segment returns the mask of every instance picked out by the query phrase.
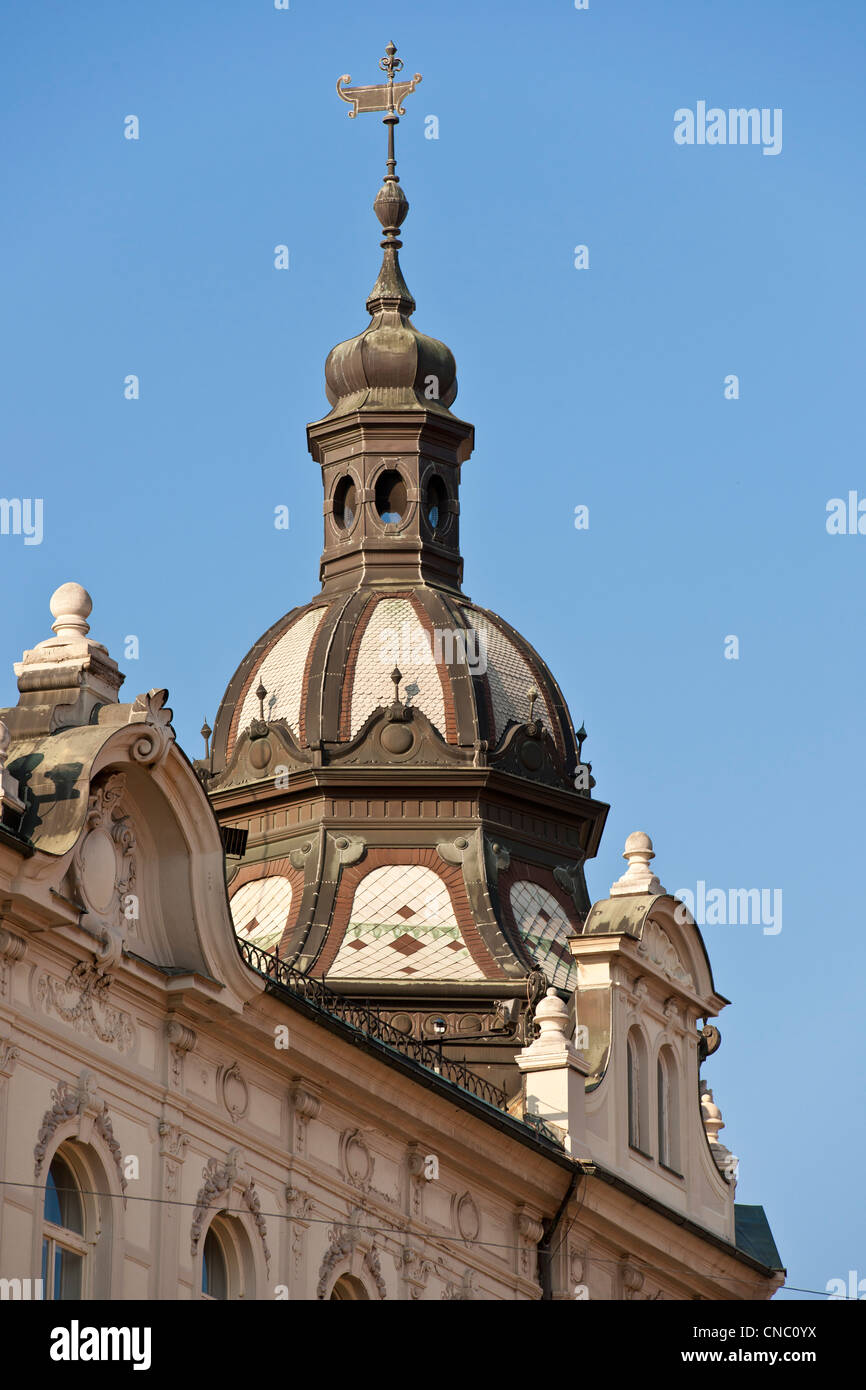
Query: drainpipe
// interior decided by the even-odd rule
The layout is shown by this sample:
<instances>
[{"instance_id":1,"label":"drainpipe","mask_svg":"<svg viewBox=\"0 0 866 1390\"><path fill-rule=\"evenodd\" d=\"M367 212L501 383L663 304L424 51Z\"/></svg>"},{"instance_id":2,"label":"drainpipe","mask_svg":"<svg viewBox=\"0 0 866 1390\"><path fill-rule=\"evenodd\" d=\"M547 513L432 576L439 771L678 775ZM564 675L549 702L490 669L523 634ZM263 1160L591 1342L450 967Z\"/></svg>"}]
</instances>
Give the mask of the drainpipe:
<instances>
[{"instance_id":1,"label":"drainpipe","mask_svg":"<svg viewBox=\"0 0 866 1390\"><path fill-rule=\"evenodd\" d=\"M553 1243L564 1214L575 1191L578 1180L584 1170L577 1166L572 1174L569 1186L555 1215L551 1220L542 1222L543 1233L537 1247L538 1272L542 1293L542 1301L553 1301L552 1278Z\"/></svg>"}]
</instances>

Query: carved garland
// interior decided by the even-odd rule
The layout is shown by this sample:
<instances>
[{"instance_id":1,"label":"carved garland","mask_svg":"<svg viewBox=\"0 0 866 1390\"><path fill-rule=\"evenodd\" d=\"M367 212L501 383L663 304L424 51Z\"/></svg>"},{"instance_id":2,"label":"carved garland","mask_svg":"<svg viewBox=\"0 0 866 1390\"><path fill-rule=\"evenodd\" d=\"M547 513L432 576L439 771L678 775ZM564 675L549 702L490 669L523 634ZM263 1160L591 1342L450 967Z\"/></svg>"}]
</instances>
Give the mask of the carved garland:
<instances>
[{"instance_id":1,"label":"carved garland","mask_svg":"<svg viewBox=\"0 0 866 1390\"><path fill-rule=\"evenodd\" d=\"M34 1171L36 1178L40 1176L47 1150L57 1130L69 1121L87 1114L92 1115L95 1129L112 1155L117 1169L121 1190L125 1193L127 1182L124 1175L122 1154L114 1134L107 1103L96 1098L96 1087L92 1075L85 1070L81 1074L76 1088L61 1080L51 1094L53 1103L51 1108L45 1112L34 1149L35 1166Z\"/></svg>"},{"instance_id":2,"label":"carved garland","mask_svg":"<svg viewBox=\"0 0 866 1390\"><path fill-rule=\"evenodd\" d=\"M64 982L48 974L40 975L36 988L37 997L45 1012L53 1012L65 1022L71 1024L76 1030L93 1036L105 1043L116 1045L121 1052L130 1051L134 1045L134 1032L130 1014L108 1005L107 996L112 977L87 962L81 961L73 968Z\"/></svg>"},{"instance_id":3,"label":"carved garland","mask_svg":"<svg viewBox=\"0 0 866 1390\"><path fill-rule=\"evenodd\" d=\"M333 1270L343 1261L351 1261L355 1251L361 1240L361 1234L358 1228L358 1220L363 1214L359 1207L352 1212L348 1225L335 1224L329 1231L329 1247L320 1266L317 1288L317 1299L324 1300ZM374 1246L364 1254L363 1265L373 1280L381 1299L386 1300L386 1288L377 1251Z\"/></svg>"},{"instance_id":4,"label":"carved garland","mask_svg":"<svg viewBox=\"0 0 866 1390\"><path fill-rule=\"evenodd\" d=\"M240 1170L242 1155L240 1148L231 1150L224 1163L211 1157L202 1171L204 1182L197 1195L191 1231L191 1255L196 1256L208 1211L215 1198L231 1191L235 1184L244 1180ZM262 1243L267 1269L270 1274L271 1253L268 1246L266 1224L253 1178L249 1178L242 1190L241 1195L252 1217Z\"/></svg>"}]
</instances>

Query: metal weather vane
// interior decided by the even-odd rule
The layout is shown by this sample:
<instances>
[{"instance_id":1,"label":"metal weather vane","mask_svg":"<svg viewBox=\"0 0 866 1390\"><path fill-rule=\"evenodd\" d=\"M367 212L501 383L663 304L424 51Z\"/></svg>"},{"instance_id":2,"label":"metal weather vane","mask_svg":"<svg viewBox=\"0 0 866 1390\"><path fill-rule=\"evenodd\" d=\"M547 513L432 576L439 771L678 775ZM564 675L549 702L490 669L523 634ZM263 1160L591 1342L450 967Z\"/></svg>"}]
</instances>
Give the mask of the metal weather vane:
<instances>
[{"instance_id":1,"label":"metal weather vane","mask_svg":"<svg viewBox=\"0 0 866 1390\"><path fill-rule=\"evenodd\" d=\"M350 75L345 74L337 80L337 92L341 99L351 106L350 118L362 112L382 112L387 131L386 171L382 186L374 203L374 210L384 230L384 238L380 243L385 253L378 281L366 303L371 314L375 306L386 302L400 305L406 313L414 312L414 302L403 280L397 260L397 253L402 244L399 238L400 228L409 210L409 204L400 186L400 180L395 171L394 129L404 111L402 102L423 79L417 72L410 81L395 82L395 77L403 68L403 62L396 55L396 45L389 41L384 58L379 59L379 67L387 76L387 82L368 86L350 87L341 85L350 81Z\"/></svg>"},{"instance_id":2,"label":"metal weather vane","mask_svg":"<svg viewBox=\"0 0 866 1390\"><path fill-rule=\"evenodd\" d=\"M379 60L379 67L388 77L387 83L355 87L344 87L340 85L352 81L348 73L337 79L337 92L341 99L354 107L349 114L352 119L362 112L376 112L383 111L395 119L405 114L402 103L406 96L413 92L422 79L421 74L416 73L410 81L394 82L394 75L403 69L403 61L395 57L397 49L392 41L386 47L386 55Z\"/></svg>"}]
</instances>

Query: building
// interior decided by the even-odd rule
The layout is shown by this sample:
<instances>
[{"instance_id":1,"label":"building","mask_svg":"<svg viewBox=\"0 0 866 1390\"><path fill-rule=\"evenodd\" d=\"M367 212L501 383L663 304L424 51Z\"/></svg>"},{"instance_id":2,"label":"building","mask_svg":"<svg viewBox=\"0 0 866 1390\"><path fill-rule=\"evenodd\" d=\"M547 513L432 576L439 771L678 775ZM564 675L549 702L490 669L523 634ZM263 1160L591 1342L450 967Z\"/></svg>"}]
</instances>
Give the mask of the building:
<instances>
[{"instance_id":1,"label":"building","mask_svg":"<svg viewBox=\"0 0 866 1390\"><path fill-rule=\"evenodd\" d=\"M369 326L330 352L325 371L330 412L308 428L309 450L323 472L324 530L320 593L273 624L238 665L196 763L177 747L163 689L118 702L123 677L107 649L89 636L90 596L77 583L52 595L53 633L17 662L19 704L0 713L0 1160L0 1294L57 1298L431 1299L767 1299L785 1277L762 1208L735 1205L736 1161L718 1139L722 1116L698 1074L721 1040L709 1021L723 1009L697 925L654 876L649 836L629 836L625 871L605 900L590 904L583 864L596 854L607 815L554 675L522 635L461 592L459 475L473 448L473 427L453 413L457 369L448 347L418 331L398 256L408 204L394 169L394 49L389 45L389 160L374 207L383 229L381 270L367 302Z\"/></svg>"}]
</instances>

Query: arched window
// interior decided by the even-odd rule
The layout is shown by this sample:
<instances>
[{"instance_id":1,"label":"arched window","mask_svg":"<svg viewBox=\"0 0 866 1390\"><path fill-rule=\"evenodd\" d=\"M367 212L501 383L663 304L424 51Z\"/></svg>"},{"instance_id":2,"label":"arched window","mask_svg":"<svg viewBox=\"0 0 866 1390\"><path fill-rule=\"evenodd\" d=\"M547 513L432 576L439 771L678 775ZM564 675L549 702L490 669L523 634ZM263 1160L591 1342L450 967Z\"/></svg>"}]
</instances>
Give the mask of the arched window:
<instances>
[{"instance_id":1,"label":"arched window","mask_svg":"<svg viewBox=\"0 0 866 1390\"><path fill-rule=\"evenodd\" d=\"M675 1059L670 1047L663 1047L658 1054L657 1065L658 1145L659 1162L677 1173L680 1167L679 1148L679 1134L678 1077Z\"/></svg>"},{"instance_id":2,"label":"arched window","mask_svg":"<svg viewBox=\"0 0 866 1390\"><path fill-rule=\"evenodd\" d=\"M60 1149L51 1162L46 1183L43 1226L42 1269L44 1298L54 1300L78 1300L86 1296L85 1277L88 1248L85 1239L85 1211L79 1183Z\"/></svg>"},{"instance_id":3,"label":"arched window","mask_svg":"<svg viewBox=\"0 0 866 1390\"><path fill-rule=\"evenodd\" d=\"M242 1300L255 1298L255 1270L249 1241L241 1221L223 1211L218 1213L211 1222L205 1235L202 1250L201 1281L201 1297L210 1300Z\"/></svg>"},{"instance_id":4,"label":"arched window","mask_svg":"<svg viewBox=\"0 0 866 1390\"><path fill-rule=\"evenodd\" d=\"M628 1141L630 1146L649 1156L649 1119L647 1088L647 1056L645 1040L639 1029L632 1027L627 1038Z\"/></svg>"},{"instance_id":5,"label":"arched window","mask_svg":"<svg viewBox=\"0 0 866 1390\"><path fill-rule=\"evenodd\" d=\"M361 1280L347 1274L338 1279L330 1295L330 1300L369 1300L369 1295Z\"/></svg>"}]
</instances>

